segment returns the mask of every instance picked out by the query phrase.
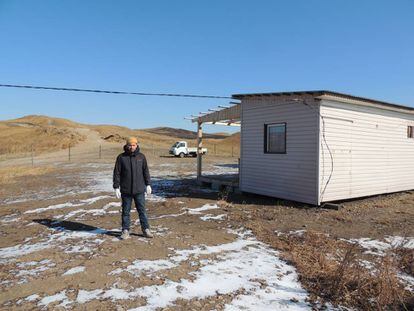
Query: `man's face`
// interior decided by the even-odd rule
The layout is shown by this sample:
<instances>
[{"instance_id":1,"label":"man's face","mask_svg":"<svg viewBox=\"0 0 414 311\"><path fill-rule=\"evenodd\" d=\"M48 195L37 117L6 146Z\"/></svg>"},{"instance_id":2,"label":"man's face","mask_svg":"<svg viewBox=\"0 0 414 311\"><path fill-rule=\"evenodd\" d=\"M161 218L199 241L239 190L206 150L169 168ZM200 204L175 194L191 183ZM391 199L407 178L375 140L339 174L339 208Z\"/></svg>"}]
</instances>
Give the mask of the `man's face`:
<instances>
[{"instance_id":1,"label":"man's face","mask_svg":"<svg viewBox=\"0 0 414 311\"><path fill-rule=\"evenodd\" d=\"M129 144L127 144L127 147L130 152L134 152L137 148L137 144L133 143Z\"/></svg>"}]
</instances>

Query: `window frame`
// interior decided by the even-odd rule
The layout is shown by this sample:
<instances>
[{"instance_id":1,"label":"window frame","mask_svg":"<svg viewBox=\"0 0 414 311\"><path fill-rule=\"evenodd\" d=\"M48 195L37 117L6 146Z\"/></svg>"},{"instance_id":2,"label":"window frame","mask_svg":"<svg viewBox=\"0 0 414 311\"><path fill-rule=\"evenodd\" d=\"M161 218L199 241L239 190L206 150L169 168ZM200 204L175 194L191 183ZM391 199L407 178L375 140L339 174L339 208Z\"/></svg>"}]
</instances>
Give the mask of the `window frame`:
<instances>
[{"instance_id":1,"label":"window frame","mask_svg":"<svg viewBox=\"0 0 414 311\"><path fill-rule=\"evenodd\" d=\"M270 123L264 124L264 153L267 154L287 154L287 122L278 122L276 123ZM285 142L284 146L284 150L285 151L281 152L268 151L268 147L269 143L268 144L269 136L269 128L273 126L279 126L282 125L284 126L284 142Z\"/></svg>"},{"instance_id":2,"label":"window frame","mask_svg":"<svg viewBox=\"0 0 414 311\"><path fill-rule=\"evenodd\" d=\"M414 125L408 125L407 128L407 138L410 139L414 139Z\"/></svg>"}]
</instances>

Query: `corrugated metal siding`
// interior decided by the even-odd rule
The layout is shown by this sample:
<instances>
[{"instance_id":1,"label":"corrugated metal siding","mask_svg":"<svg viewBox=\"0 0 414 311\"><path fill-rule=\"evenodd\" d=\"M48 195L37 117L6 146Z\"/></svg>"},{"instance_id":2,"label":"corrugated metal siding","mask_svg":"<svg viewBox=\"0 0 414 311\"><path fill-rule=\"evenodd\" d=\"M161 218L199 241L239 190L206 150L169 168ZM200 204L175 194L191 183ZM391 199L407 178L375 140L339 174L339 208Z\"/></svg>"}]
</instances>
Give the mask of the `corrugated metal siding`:
<instances>
[{"instance_id":1,"label":"corrugated metal siding","mask_svg":"<svg viewBox=\"0 0 414 311\"><path fill-rule=\"evenodd\" d=\"M321 101L321 114L324 118L326 140L333 156L333 170L331 174L331 161L328 149L323 140L323 125L321 121L320 173L320 192L326 189L322 196L322 201L330 201L414 189L414 139L407 139L407 125L414 125L414 116L412 115L330 101ZM326 184L330 175L332 175L327 187Z\"/></svg>"},{"instance_id":2,"label":"corrugated metal siding","mask_svg":"<svg viewBox=\"0 0 414 311\"><path fill-rule=\"evenodd\" d=\"M318 125L318 105L309 98L312 108L301 103L285 102L290 98L276 97L266 97L261 99L259 98L243 99L242 104L240 187L242 191L254 193L313 204L317 204L318 194L318 148L319 144ZM264 124L286 122L287 137L286 146L287 154L264 154Z\"/></svg>"}]
</instances>

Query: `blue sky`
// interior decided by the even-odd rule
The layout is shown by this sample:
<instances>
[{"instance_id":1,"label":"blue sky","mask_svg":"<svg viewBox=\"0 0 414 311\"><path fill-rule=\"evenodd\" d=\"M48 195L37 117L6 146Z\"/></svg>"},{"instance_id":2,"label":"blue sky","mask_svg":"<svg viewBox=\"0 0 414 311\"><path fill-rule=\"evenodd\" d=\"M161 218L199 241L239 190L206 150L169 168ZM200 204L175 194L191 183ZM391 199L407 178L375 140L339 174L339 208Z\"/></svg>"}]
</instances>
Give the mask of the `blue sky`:
<instances>
[{"instance_id":1,"label":"blue sky","mask_svg":"<svg viewBox=\"0 0 414 311\"><path fill-rule=\"evenodd\" d=\"M0 0L0 84L25 84L132 91L224 95L241 93L325 89L414 106L414 0L367 0L248 1L179 1L12 1ZM168 98L71 93L0 88L1 119L8 119L30 114L41 114L66 118L85 123L122 125L134 128L162 126L180 127L194 130L195 126L182 117L224 104L228 100ZM207 127L208 132L223 131L222 127Z\"/></svg>"}]
</instances>

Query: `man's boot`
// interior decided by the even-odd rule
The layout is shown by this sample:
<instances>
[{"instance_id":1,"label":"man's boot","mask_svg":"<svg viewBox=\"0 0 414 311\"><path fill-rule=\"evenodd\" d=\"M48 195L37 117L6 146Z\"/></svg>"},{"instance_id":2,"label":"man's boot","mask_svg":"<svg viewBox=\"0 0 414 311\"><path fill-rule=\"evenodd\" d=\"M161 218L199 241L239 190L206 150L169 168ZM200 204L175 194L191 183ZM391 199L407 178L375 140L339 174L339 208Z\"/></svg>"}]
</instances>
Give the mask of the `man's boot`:
<instances>
[{"instance_id":1,"label":"man's boot","mask_svg":"<svg viewBox=\"0 0 414 311\"><path fill-rule=\"evenodd\" d=\"M143 235L148 238L152 238L154 237L150 230L151 229L146 229L143 231Z\"/></svg>"},{"instance_id":2,"label":"man's boot","mask_svg":"<svg viewBox=\"0 0 414 311\"><path fill-rule=\"evenodd\" d=\"M127 230L123 230L121 235L121 239L124 240L128 239L130 238L129 231Z\"/></svg>"}]
</instances>

